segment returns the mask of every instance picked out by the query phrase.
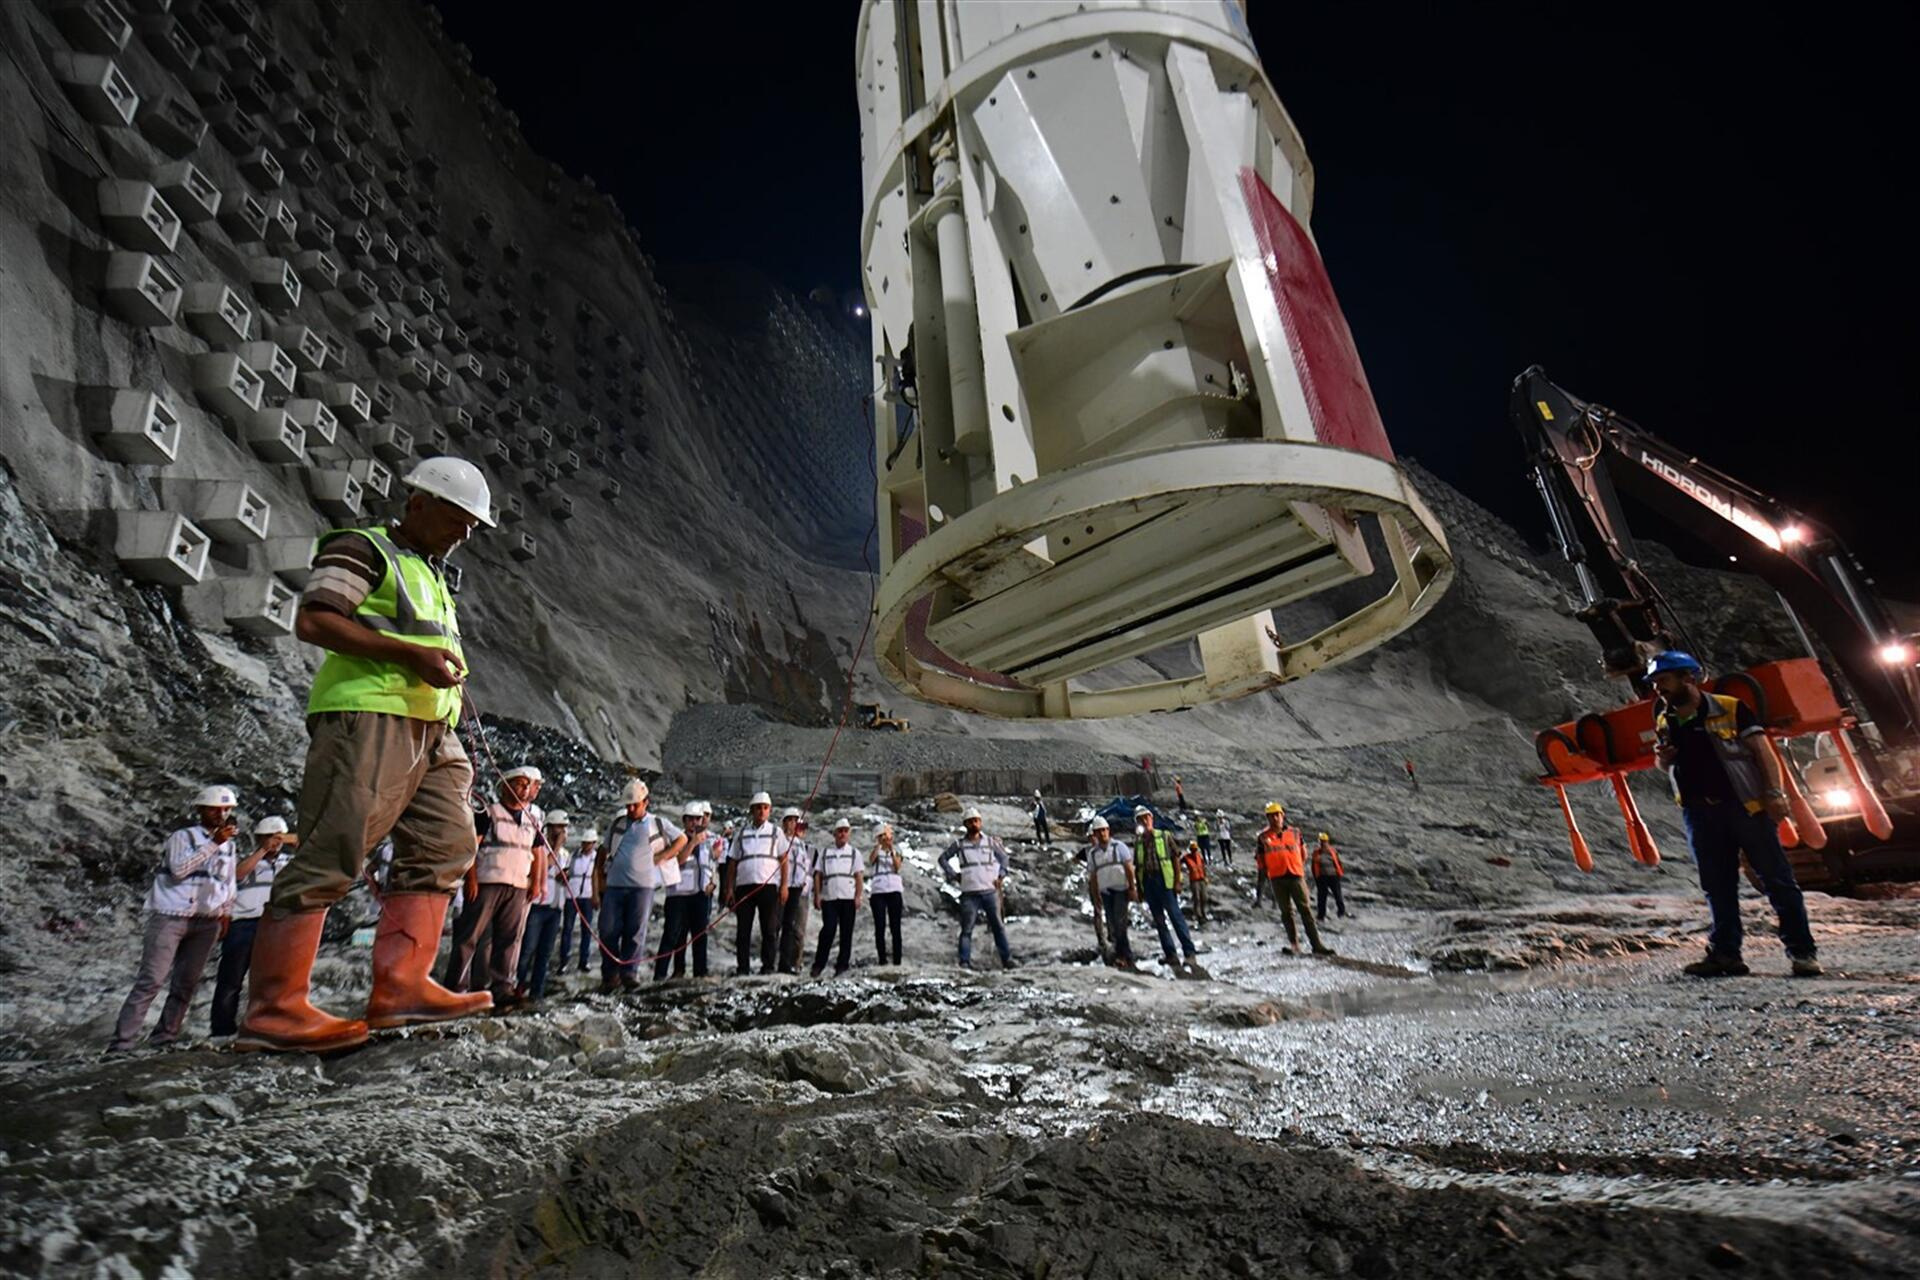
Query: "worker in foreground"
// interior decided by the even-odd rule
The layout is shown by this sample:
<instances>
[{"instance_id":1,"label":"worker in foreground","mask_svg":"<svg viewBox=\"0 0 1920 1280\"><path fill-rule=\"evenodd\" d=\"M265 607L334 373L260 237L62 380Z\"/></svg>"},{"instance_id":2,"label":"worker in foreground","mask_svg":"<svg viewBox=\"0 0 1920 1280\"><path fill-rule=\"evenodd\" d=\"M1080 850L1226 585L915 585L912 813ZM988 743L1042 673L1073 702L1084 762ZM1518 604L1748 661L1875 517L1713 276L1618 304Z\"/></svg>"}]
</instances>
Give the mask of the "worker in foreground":
<instances>
[{"instance_id":1,"label":"worker in foreground","mask_svg":"<svg viewBox=\"0 0 1920 1280\"><path fill-rule=\"evenodd\" d=\"M1000 911L1000 895L1008 865L1007 851L999 839L983 832L983 818L979 808L969 808L963 816L964 834L948 846L937 861L948 881L957 881L960 895L960 928L958 942L958 963L963 968L971 968L972 934L977 919L983 914L989 924L1003 969L1015 967Z\"/></svg>"},{"instance_id":2,"label":"worker in foreground","mask_svg":"<svg viewBox=\"0 0 1920 1280\"><path fill-rule=\"evenodd\" d=\"M1297 954L1298 940L1294 919L1296 908L1316 956L1331 956L1334 951L1323 944L1309 906L1305 885L1306 865L1302 839L1298 831L1286 822L1284 808L1276 802L1270 802L1265 809L1268 825L1255 840L1257 860L1264 868L1272 868L1269 878L1281 906L1288 943L1282 953L1289 955Z\"/></svg>"},{"instance_id":3,"label":"worker in foreground","mask_svg":"<svg viewBox=\"0 0 1920 1280\"><path fill-rule=\"evenodd\" d=\"M480 526L493 527L490 491L479 469L462 459L443 457L421 461L402 481L411 492L395 526L335 530L321 537L295 622L298 638L328 650L307 701L310 741L299 803L298 848L278 876L254 943L249 1006L235 1048L321 1053L362 1043L372 1027L393 1027L459 1017L489 1008L491 995L451 993L430 978L450 895L476 857L475 831L467 799L473 770L456 732L466 665L445 561ZM354 886L370 851L391 833L395 850L372 952L373 979L366 1020L337 1018L309 1003L310 976L328 908Z\"/></svg>"},{"instance_id":4,"label":"worker in foreground","mask_svg":"<svg viewBox=\"0 0 1920 1280\"><path fill-rule=\"evenodd\" d=\"M1329 895L1333 897L1339 918L1346 918L1348 914L1344 904L1343 885L1345 870L1339 852L1333 844L1329 832L1319 832L1311 857L1311 867L1317 893L1316 914L1318 921L1325 922Z\"/></svg>"},{"instance_id":5,"label":"worker in foreground","mask_svg":"<svg viewBox=\"0 0 1920 1280\"><path fill-rule=\"evenodd\" d=\"M180 1034L209 957L232 912L236 888L237 856L234 841L238 829L231 816L237 800L231 787L213 786L203 789L192 802L199 820L168 835L147 898L141 961L133 986L122 1005L108 1053L128 1052L137 1044L150 1005L163 986L169 991L159 1024L148 1039L155 1046L170 1043Z\"/></svg>"},{"instance_id":6,"label":"worker in foreground","mask_svg":"<svg viewBox=\"0 0 1920 1280\"><path fill-rule=\"evenodd\" d=\"M1647 671L1655 689L1656 761L1668 770L1711 915L1706 957L1684 967L1684 973L1699 977L1743 976L1751 972L1742 959L1743 929L1739 903L1740 861L1742 852L1777 915L1780 936L1796 977L1821 975L1804 899L1778 838L1777 825L1789 809L1778 762L1754 713L1735 697L1703 691L1701 663L1687 652L1670 651L1654 656Z\"/></svg>"},{"instance_id":7,"label":"worker in foreground","mask_svg":"<svg viewBox=\"0 0 1920 1280\"><path fill-rule=\"evenodd\" d=\"M1134 867L1138 898L1146 903L1162 947L1164 960L1169 970L1180 976L1206 976L1198 967L1196 949L1189 934L1179 899L1181 884L1180 857L1172 837L1155 829L1155 818L1152 810L1143 806L1135 808L1136 840L1134 851ZM1180 950L1177 957L1175 948L1176 935Z\"/></svg>"},{"instance_id":8,"label":"worker in foreground","mask_svg":"<svg viewBox=\"0 0 1920 1280\"><path fill-rule=\"evenodd\" d=\"M1089 843L1086 853L1089 895L1095 909L1105 920L1104 936L1109 950L1106 962L1118 968L1132 972L1137 966L1128 938L1129 902L1139 899L1131 851L1125 842L1112 840L1109 819L1096 814L1088 824Z\"/></svg>"}]
</instances>

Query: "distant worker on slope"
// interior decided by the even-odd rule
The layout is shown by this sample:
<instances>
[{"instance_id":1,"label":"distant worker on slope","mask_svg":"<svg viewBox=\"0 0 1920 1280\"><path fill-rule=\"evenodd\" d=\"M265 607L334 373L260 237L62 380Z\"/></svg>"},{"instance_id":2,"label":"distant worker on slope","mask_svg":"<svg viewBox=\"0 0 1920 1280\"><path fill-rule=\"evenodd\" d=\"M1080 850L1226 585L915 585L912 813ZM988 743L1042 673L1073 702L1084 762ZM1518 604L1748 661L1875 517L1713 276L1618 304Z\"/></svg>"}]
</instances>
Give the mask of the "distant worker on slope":
<instances>
[{"instance_id":1,"label":"distant worker on slope","mask_svg":"<svg viewBox=\"0 0 1920 1280\"><path fill-rule=\"evenodd\" d=\"M1326 919L1326 909L1329 893L1334 898L1340 919L1347 916L1342 889L1345 872L1343 863L1327 832L1320 832L1312 856L1312 871L1317 891L1316 917L1323 923Z\"/></svg>"},{"instance_id":2,"label":"distant worker on slope","mask_svg":"<svg viewBox=\"0 0 1920 1280\"><path fill-rule=\"evenodd\" d=\"M985 915L1003 968L1014 968L1009 942L999 910L1000 893L1008 866L1007 850L999 839L984 833L980 809L971 807L963 816L964 835L950 844L937 861L948 881L957 881L960 894L960 925L957 960L962 968L971 968L972 934L978 916Z\"/></svg>"},{"instance_id":3,"label":"distant worker on slope","mask_svg":"<svg viewBox=\"0 0 1920 1280\"><path fill-rule=\"evenodd\" d=\"M1037 842L1044 846L1050 844L1050 828L1047 811L1041 793L1037 789L1033 796L1034 804L1032 812Z\"/></svg>"},{"instance_id":4,"label":"distant worker on slope","mask_svg":"<svg viewBox=\"0 0 1920 1280\"><path fill-rule=\"evenodd\" d=\"M1088 826L1089 843L1086 853L1089 894L1096 911L1104 914L1105 934L1111 954L1110 961L1115 967L1131 971L1137 964L1128 939L1129 903L1138 899L1131 849L1126 843L1111 839L1109 819L1096 814Z\"/></svg>"},{"instance_id":5,"label":"distant worker on slope","mask_svg":"<svg viewBox=\"0 0 1920 1280\"><path fill-rule=\"evenodd\" d=\"M1195 928L1205 928L1208 901L1207 888L1207 859L1197 839L1190 842L1181 862L1192 894L1193 922Z\"/></svg>"},{"instance_id":6,"label":"distant worker on slope","mask_svg":"<svg viewBox=\"0 0 1920 1280\"><path fill-rule=\"evenodd\" d=\"M316 1053L360 1044L372 1027L392 1027L458 1017L489 1008L490 995L450 993L430 977L451 892L477 856L473 820L466 798L474 773L456 732L466 669L446 559L479 525L494 526L488 484L473 463L441 456L418 463L402 482L412 491L396 526L334 530L320 538L296 620L296 635L327 650L308 700L309 747L300 797L297 852L276 878L253 950L249 1009L235 1047ZM391 833L395 850L372 952L372 988L365 1021L333 1018L309 1002L309 981L328 907L351 890L370 851Z\"/></svg>"},{"instance_id":7,"label":"distant worker on slope","mask_svg":"<svg viewBox=\"0 0 1920 1280\"><path fill-rule=\"evenodd\" d=\"M213 786L203 789L193 800L199 821L170 833L163 845L147 899L141 960L134 984L120 1010L109 1053L127 1052L137 1044L150 1004L164 986L169 993L159 1022L148 1043L163 1046L179 1037L212 950L227 926L236 894L237 853L234 841L238 830L231 814L237 800L231 787Z\"/></svg>"},{"instance_id":8,"label":"distant worker on slope","mask_svg":"<svg viewBox=\"0 0 1920 1280\"><path fill-rule=\"evenodd\" d=\"M1212 829L1206 814L1202 811L1197 814L1194 823L1194 842L1204 860L1210 865L1213 856Z\"/></svg>"},{"instance_id":9,"label":"distant worker on slope","mask_svg":"<svg viewBox=\"0 0 1920 1280\"><path fill-rule=\"evenodd\" d=\"M1198 969L1196 949L1189 934L1178 896L1181 885L1180 861L1172 836L1155 830L1154 811L1141 805L1135 809L1136 842L1133 850L1136 891L1147 906L1162 947L1165 965L1178 976L1206 976ZM1176 935L1179 943L1179 954L1175 949Z\"/></svg>"},{"instance_id":10,"label":"distant worker on slope","mask_svg":"<svg viewBox=\"0 0 1920 1280\"><path fill-rule=\"evenodd\" d=\"M1795 976L1817 976L1821 973L1804 899L1779 841L1777 824L1789 808L1776 758L1754 713L1735 697L1703 691L1701 663L1690 654L1672 650L1653 657L1647 670L1656 690L1656 761L1669 771L1712 920L1705 958L1684 967L1687 974L1700 977L1741 976L1750 971L1742 959L1743 929L1739 906L1740 858L1743 853L1776 912L1781 937Z\"/></svg>"},{"instance_id":11,"label":"distant worker on slope","mask_svg":"<svg viewBox=\"0 0 1920 1280\"><path fill-rule=\"evenodd\" d=\"M1233 868L1232 836L1231 820L1224 810L1215 810L1215 838L1217 842L1222 862L1229 869Z\"/></svg>"},{"instance_id":12,"label":"distant worker on slope","mask_svg":"<svg viewBox=\"0 0 1920 1280\"><path fill-rule=\"evenodd\" d=\"M1335 954L1322 941L1311 913L1305 888L1305 854L1300 833L1285 822L1284 807L1271 801L1265 808L1268 825L1256 839L1256 850L1263 865L1272 868L1270 878L1279 899L1288 940L1284 954L1297 954L1298 940L1294 919L1296 907L1316 957Z\"/></svg>"}]
</instances>

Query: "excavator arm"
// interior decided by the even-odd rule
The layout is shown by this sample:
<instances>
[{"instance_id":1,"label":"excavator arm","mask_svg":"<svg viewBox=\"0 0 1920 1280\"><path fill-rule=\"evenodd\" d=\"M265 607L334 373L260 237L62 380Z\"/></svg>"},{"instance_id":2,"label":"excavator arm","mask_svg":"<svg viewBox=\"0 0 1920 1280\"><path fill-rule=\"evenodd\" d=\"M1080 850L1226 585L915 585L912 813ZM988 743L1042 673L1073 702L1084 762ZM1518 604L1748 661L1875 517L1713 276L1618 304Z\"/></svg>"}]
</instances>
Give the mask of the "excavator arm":
<instances>
[{"instance_id":1,"label":"excavator arm","mask_svg":"<svg viewBox=\"0 0 1920 1280\"><path fill-rule=\"evenodd\" d=\"M1607 672L1629 679L1639 695L1648 692L1642 674L1648 656L1674 646L1680 626L1656 586L1640 568L1620 504L1622 494L1638 500L1763 579L1777 592L1811 651L1816 636L1825 648L1822 664L1860 721L1871 721L1889 746L1920 744L1920 690L1907 642L1851 551L1832 529L1675 448L1608 408L1576 399L1534 366L1515 379L1509 414L1526 445L1535 485L1541 493L1559 549L1574 568L1582 598L1579 615L1599 640Z\"/></svg>"}]
</instances>

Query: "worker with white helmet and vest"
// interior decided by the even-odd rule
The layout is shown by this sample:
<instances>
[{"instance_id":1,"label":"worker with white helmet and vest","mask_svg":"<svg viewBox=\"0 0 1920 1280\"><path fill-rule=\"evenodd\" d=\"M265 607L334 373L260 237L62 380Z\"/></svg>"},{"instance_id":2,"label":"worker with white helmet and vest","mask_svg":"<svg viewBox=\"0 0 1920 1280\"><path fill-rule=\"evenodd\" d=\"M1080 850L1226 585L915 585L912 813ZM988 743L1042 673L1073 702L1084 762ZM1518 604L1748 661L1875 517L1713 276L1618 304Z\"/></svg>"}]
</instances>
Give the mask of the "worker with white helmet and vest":
<instances>
[{"instance_id":1,"label":"worker with white helmet and vest","mask_svg":"<svg viewBox=\"0 0 1920 1280\"><path fill-rule=\"evenodd\" d=\"M463 909L456 922L443 985L456 992L484 984L495 1008L506 1009L524 1001L517 989L515 968L530 906L543 890L546 879L542 810L533 803L544 782L538 767L522 764L504 771L497 798L473 818L479 844L477 859L467 874Z\"/></svg>"},{"instance_id":2,"label":"worker with white helmet and vest","mask_svg":"<svg viewBox=\"0 0 1920 1280\"><path fill-rule=\"evenodd\" d=\"M493 527L490 491L478 468L459 458L439 457L420 462L402 479L409 491L403 515L395 525L333 530L320 538L296 618L296 636L329 651L314 680L307 707L310 740L299 804L298 849L276 880L254 944L248 1009L236 1048L324 1052L363 1042L372 1027L392 1027L464 1016L489 1007L489 995L451 993L430 978L450 895L477 856L472 815L466 801L473 770L456 733L466 670L447 557L480 526ZM329 907L353 888L369 851L391 834L396 850L372 951L373 982L364 1021L329 1016L309 1001L309 979Z\"/></svg>"},{"instance_id":3,"label":"worker with white helmet and vest","mask_svg":"<svg viewBox=\"0 0 1920 1280\"><path fill-rule=\"evenodd\" d=\"M778 972L797 975L800 959L805 950L805 937L810 919L811 890L813 870L818 851L808 842L809 818L799 807L788 807L781 816L781 830L789 841L787 894L782 904L781 937Z\"/></svg>"},{"instance_id":4,"label":"worker with white helmet and vest","mask_svg":"<svg viewBox=\"0 0 1920 1280\"><path fill-rule=\"evenodd\" d=\"M558 938L562 913L566 909L567 847L570 816L565 810L553 810L546 814L544 833L540 848L545 874L528 911L517 962L515 995L537 1001L543 998L554 947Z\"/></svg>"},{"instance_id":5,"label":"worker with white helmet and vest","mask_svg":"<svg viewBox=\"0 0 1920 1280\"><path fill-rule=\"evenodd\" d=\"M573 954L573 935L576 923L580 926L577 968L584 973L596 938L594 923L598 902L594 873L598 860L600 836L597 826L588 826L579 834L579 845L567 861L567 894L562 915L557 972L564 973Z\"/></svg>"},{"instance_id":6,"label":"worker with white helmet and vest","mask_svg":"<svg viewBox=\"0 0 1920 1280\"><path fill-rule=\"evenodd\" d=\"M1136 899L1145 901L1158 936L1167 968L1177 974L1197 970L1197 953L1189 933L1180 903L1181 867L1180 853L1169 834L1155 830L1155 812L1139 805L1134 812L1136 825L1134 850ZM1177 937L1179 953L1174 949Z\"/></svg>"},{"instance_id":7,"label":"worker with white helmet and vest","mask_svg":"<svg viewBox=\"0 0 1920 1280\"><path fill-rule=\"evenodd\" d=\"M904 858L891 825L883 825L876 835L876 844L867 856L869 895L874 926L877 962L882 965L900 965L902 958L902 921L904 913Z\"/></svg>"},{"instance_id":8,"label":"worker with white helmet and vest","mask_svg":"<svg viewBox=\"0 0 1920 1280\"><path fill-rule=\"evenodd\" d=\"M756 792L749 801L747 819L737 827L728 845L723 866L723 894L736 919L736 974L743 977L750 972L750 945L756 920L760 931L760 973L764 976L775 971L782 909L788 892L790 840L770 819L772 803L768 792Z\"/></svg>"},{"instance_id":9,"label":"worker with white helmet and vest","mask_svg":"<svg viewBox=\"0 0 1920 1280\"><path fill-rule=\"evenodd\" d=\"M252 949L260 919L270 897L273 879L291 857L294 838L284 817L269 816L253 824L253 848L237 863L235 902L221 947L210 1013L211 1033L216 1037L232 1037L237 1031L241 992L249 972Z\"/></svg>"},{"instance_id":10,"label":"worker with white helmet and vest","mask_svg":"<svg viewBox=\"0 0 1920 1280\"><path fill-rule=\"evenodd\" d=\"M1131 971L1136 964L1128 936L1130 902L1139 898L1131 850L1126 843L1112 838L1110 821L1097 813L1088 824L1089 843L1086 852L1089 897L1096 911L1102 913L1105 923L1105 936L1111 952L1111 964Z\"/></svg>"},{"instance_id":11,"label":"worker with white helmet and vest","mask_svg":"<svg viewBox=\"0 0 1920 1280\"><path fill-rule=\"evenodd\" d=\"M655 980L684 976L688 968L688 951L692 952L692 970L694 978L708 977L707 935L715 876L725 846L710 829L712 805L696 799L683 807L683 823L687 839L678 855L678 882L665 890L663 935L654 967Z\"/></svg>"},{"instance_id":12,"label":"worker with white helmet and vest","mask_svg":"<svg viewBox=\"0 0 1920 1280\"><path fill-rule=\"evenodd\" d=\"M140 965L132 988L119 1013L109 1052L129 1052L138 1042L149 1007L164 985L169 993L158 1024L148 1042L162 1046L178 1038L210 955L233 909L238 861L234 840L238 828L232 817L237 797L230 786L209 786L191 801L199 820L172 832L161 846L158 863L145 903L146 916Z\"/></svg>"},{"instance_id":13,"label":"worker with white helmet and vest","mask_svg":"<svg viewBox=\"0 0 1920 1280\"><path fill-rule=\"evenodd\" d=\"M679 884L679 855L688 839L682 828L650 810L650 787L644 780L633 779L622 792L625 810L608 825L595 875L601 904L600 923L602 994L612 993L616 986L630 991L639 987L638 966L648 953L646 943L654 899L661 888Z\"/></svg>"},{"instance_id":14,"label":"worker with white helmet and vest","mask_svg":"<svg viewBox=\"0 0 1920 1280\"><path fill-rule=\"evenodd\" d=\"M837 977L850 968L854 921L864 894L864 869L860 853L851 842L851 822L842 817L833 825L832 844L819 851L814 863L813 892L815 905L820 911L822 922L811 970L812 976L818 978L824 971L829 953L837 937L838 950L834 971Z\"/></svg>"},{"instance_id":15,"label":"worker with white helmet and vest","mask_svg":"<svg viewBox=\"0 0 1920 1280\"><path fill-rule=\"evenodd\" d=\"M1015 967L1000 911L1000 894L1008 867L1007 852L1001 840L984 832L981 810L970 807L963 816L964 834L948 846L937 861L948 881L957 881L960 894L960 929L958 943L958 960L961 967L971 968L972 934L976 919L984 914L992 933L1003 969Z\"/></svg>"}]
</instances>

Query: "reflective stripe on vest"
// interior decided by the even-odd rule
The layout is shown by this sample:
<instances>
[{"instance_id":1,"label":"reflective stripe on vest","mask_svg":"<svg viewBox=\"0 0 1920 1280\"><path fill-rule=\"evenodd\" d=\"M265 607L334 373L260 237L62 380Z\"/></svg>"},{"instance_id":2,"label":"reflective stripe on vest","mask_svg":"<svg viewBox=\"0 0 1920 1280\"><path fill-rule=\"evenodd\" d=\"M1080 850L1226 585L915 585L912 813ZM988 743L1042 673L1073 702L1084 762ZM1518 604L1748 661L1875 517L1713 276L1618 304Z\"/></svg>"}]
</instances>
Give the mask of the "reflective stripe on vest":
<instances>
[{"instance_id":1,"label":"reflective stripe on vest","mask_svg":"<svg viewBox=\"0 0 1920 1280\"><path fill-rule=\"evenodd\" d=\"M383 559L386 573L354 613L355 620L375 631L413 644L450 651L463 659L454 601L443 577L422 555L398 547L384 528L333 529L316 541L315 555L333 538L352 532L365 537ZM313 682L307 712L366 711L455 724L460 714L460 688L434 689L403 664L328 652Z\"/></svg>"},{"instance_id":2,"label":"reflective stripe on vest","mask_svg":"<svg viewBox=\"0 0 1920 1280\"><path fill-rule=\"evenodd\" d=\"M476 878L482 883L502 883L528 888L535 847L545 820L537 807L530 805L516 811L496 802L487 808L488 831L478 850L475 865Z\"/></svg>"},{"instance_id":3,"label":"reflective stripe on vest","mask_svg":"<svg viewBox=\"0 0 1920 1280\"><path fill-rule=\"evenodd\" d=\"M961 892L992 892L999 877L998 853L989 837L977 845L964 842L956 842Z\"/></svg>"},{"instance_id":4,"label":"reflective stripe on vest","mask_svg":"<svg viewBox=\"0 0 1920 1280\"><path fill-rule=\"evenodd\" d=\"M1735 795L1750 813L1757 813L1766 808L1762 795L1766 784L1759 768L1740 740L1738 724L1739 700L1731 696L1702 692L1703 705L1700 713L1702 726L1713 746ZM1672 717L1665 712L1656 715L1656 731L1670 737ZM1672 792L1676 801L1683 801L1674 769L1668 770Z\"/></svg>"}]
</instances>

